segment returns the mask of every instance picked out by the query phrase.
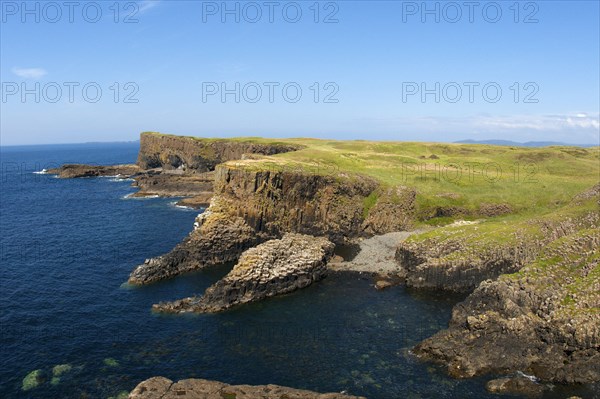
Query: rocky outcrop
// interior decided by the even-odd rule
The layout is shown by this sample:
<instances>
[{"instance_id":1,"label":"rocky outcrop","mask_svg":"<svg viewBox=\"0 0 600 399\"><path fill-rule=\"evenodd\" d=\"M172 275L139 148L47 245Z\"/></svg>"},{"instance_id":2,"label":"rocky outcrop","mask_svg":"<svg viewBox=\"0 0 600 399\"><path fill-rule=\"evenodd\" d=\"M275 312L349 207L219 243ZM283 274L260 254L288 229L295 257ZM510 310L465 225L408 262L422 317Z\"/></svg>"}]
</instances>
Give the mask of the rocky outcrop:
<instances>
[{"instance_id":1,"label":"rocky outcrop","mask_svg":"<svg viewBox=\"0 0 600 399\"><path fill-rule=\"evenodd\" d=\"M173 169L180 169L188 172L193 171L200 172L213 171L216 165L227 161L242 159L242 155L247 153L252 154L273 155L298 150L304 147L298 145L254 142L249 140L203 139L192 137L165 135L157 133L147 132L140 135L140 150L137 163L142 169L148 169L160 167L166 170Z\"/></svg>"},{"instance_id":2,"label":"rocky outcrop","mask_svg":"<svg viewBox=\"0 0 600 399\"><path fill-rule=\"evenodd\" d=\"M132 185L140 189L134 196L150 196L157 195L163 197L191 197L213 192L214 172L186 174L182 173L175 173L172 171L157 171L153 170L135 176L135 181Z\"/></svg>"},{"instance_id":3,"label":"rocky outcrop","mask_svg":"<svg viewBox=\"0 0 600 399\"><path fill-rule=\"evenodd\" d=\"M414 353L423 358L447 364L449 373L456 377L468 377L488 373L500 374L513 372L517 370L533 375L542 380L563 383L586 383L600 380L600 256L600 228L582 230L559 239L547 247L539 257L515 274L502 276L496 281L486 280L463 302L454 308L449 328L422 342L414 349Z\"/></svg>"},{"instance_id":4,"label":"rocky outcrop","mask_svg":"<svg viewBox=\"0 0 600 399\"><path fill-rule=\"evenodd\" d=\"M366 233L379 235L394 232L410 230L414 224L415 216L415 207L416 191L412 188L404 186L389 188L380 194L376 192L376 203L367 211L368 215L363 223L363 229Z\"/></svg>"},{"instance_id":5,"label":"rocky outcrop","mask_svg":"<svg viewBox=\"0 0 600 399\"><path fill-rule=\"evenodd\" d=\"M407 286L462 292L472 291L485 279L494 279L503 274L515 272L534 260L545 246L555 240L583 229L599 226L600 220L597 210L589 211L586 207L576 208L577 204L573 203L563 210L540 218L514 224L503 222L493 222L458 225L415 236L401 242L396 252L396 259L407 272Z\"/></svg>"},{"instance_id":6,"label":"rocky outcrop","mask_svg":"<svg viewBox=\"0 0 600 399\"><path fill-rule=\"evenodd\" d=\"M115 176L126 178L138 173L142 170L136 165L129 164L106 166L75 164L66 164L61 167L47 170L46 173L58 175L59 178L71 178Z\"/></svg>"},{"instance_id":7,"label":"rocky outcrop","mask_svg":"<svg viewBox=\"0 0 600 399\"><path fill-rule=\"evenodd\" d=\"M285 170L267 169L263 166L256 166L250 161L222 164L216 167L215 184L215 194L227 204L225 212L233 216L241 217L256 230L272 236L281 236L288 231L318 236L327 236L331 241L339 243L364 234L362 227L364 219L364 199L378 187L378 183L370 177L342 174L323 175L305 172L297 169L292 171Z\"/></svg>"},{"instance_id":8,"label":"rocky outcrop","mask_svg":"<svg viewBox=\"0 0 600 399\"><path fill-rule=\"evenodd\" d=\"M197 217L194 230L179 244L171 252L158 257L146 260L144 264L137 266L130 275L128 282L137 285L150 283L196 269L228 262L236 261L243 251L261 242L262 238L240 217L232 217L219 212L218 201L211 207Z\"/></svg>"},{"instance_id":9,"label":"rocky outcrop","mask_svg":"<svg viewBox=\"0 0 600 399\"><path fill-rule=\"evenodd\" d=\"M201 192L196 195L187 198L183 198L176 203L177 206L180 206L197 209L209 207L213 196L213 192Z\"/></svg>"},{"instance_id":10,"label":"rocky outcrop","mask_svg":"<svg viewBox=\"0 0 600 399\"><path fill-rule=\"evenodd\" d=\"M245 385L229 385L221 382L198 379L186 379L175 383L165 377L154 377L140 383L129 395L128 399L173 399L177 398L198 399L365 399L367 398L335 393L320 394L315 392L290 388L274 385L255 386Z\"/></svg>"},{"instance_id":11,"label":"rocky outcrop","mask_svg":"<svg viewBox=\"0 0 600 399\"><path fill-rule=\"evenodd\" d=\"M158 311L177 312L191 312L212 313L225 310L233 306L256 301L277 295L286 294L305 287L325 277L327 260L333 255L334 244L325 238L318 238L300 234L288 233L283 238L268 241L244 252L237 263L229 274L212 286L208 288L201 298L191 297L173 302L154 305L153 309Z\"/></svg>"}]
</instances>

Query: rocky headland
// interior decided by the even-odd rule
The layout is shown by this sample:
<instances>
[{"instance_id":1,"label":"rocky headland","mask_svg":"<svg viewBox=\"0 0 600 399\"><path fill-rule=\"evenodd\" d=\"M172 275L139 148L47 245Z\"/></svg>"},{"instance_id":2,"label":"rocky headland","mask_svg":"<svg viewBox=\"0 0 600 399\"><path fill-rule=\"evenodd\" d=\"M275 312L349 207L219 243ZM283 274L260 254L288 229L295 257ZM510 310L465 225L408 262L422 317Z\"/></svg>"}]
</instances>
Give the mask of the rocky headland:
<instances>
[{"instance_id":1,"label":"rocky headland","mask_svg":"<svg viewBox=\"0 0 600 399\"><path fill-rule=\"evenodd\" d=\"M474 203L471 198L481 194L476 190L461 194L442 189L432 192L426 175L412 185L391 179L388 170L366 165L375 155L382 165L409 146L389 148L382 144L360 144L370 150L357 162L360 152L351 144L307 142L310 157L320 154L329 167L333 161L345 166L313 170L298 155L283 159L281 155L300 154L307 148L293 141L289 143L268 143L242 139L228 140L195 139L143 133L137 165L101 168L67 165L55 172L61 177L82 177L112 175L132 177L141 191L136 195L184 196L190 204L211 205L197 217L191 233L169 253L145 261L130 273L129 284L143 285L194 270L228 262L236 263L231 272L202 295L154 305L154 311L211 313L304 288L326 276L328 270L344 270L377 274L377 289L401 282L414 289L470 293L466 300L455 306L449 327L413 348L417 357L447 365L450 375L460 378L492 373L498 377L487 385L494 392L538 394L540 386L534 380L557 383L586 383L600 380L600 349L599 210L600 184L576 196L572 185L569 197L521 187L514 188L536 198L538 209L523 211L523 200L501 185L487 186L503 198L495 203L489 195ZM548 159L557 163L567 159L584 171L594 166L593 154L585 150L575 152L560 148L540 155L534 150L523 150L507 160ZM437 161L486 153L507 158L507 149L487 148L480 153L469 146L430 145ZM335 247L349 245L360 248L358 255L346 261L333 255ZM550 174L544 188L549 191L556 190L555 176ZM517 371L533 375L528 381L511 378ZM177 386L170 381L163 384L165 394ZM422 160L421 147L409 156Z\"/></svg>"},{"instance_id":2,"label":"rocky headland","mask_svg":"<svg viewBox=\"0 0 600 399\"><path fill-rule=\"evenodd\" d=\"M518 371L532 375L541 381L560 383L585 383L600 381L600 212L600 184L577 196L567 207L532 224L534 230L543 225L541 243L533 241L535 254L515 273L504 274L495 279L485 279L465 301L455 306L449 328L427 339L414 348L414 353L421 358L446 364L451 376L462 378L485 374L508 374ZM495 391L503 386L515 390L518 383L491 384Z\"/></svg>"},{"instance_id":3,"label":"rocky headland","mask_svg":"<svg viewBox=\"0 0 600 399\"><path fill-rule=\"evenodd\" d=\"M300 149L300 145L270 143L264 144L240 140L199 140L192 137L169 136L151 132L147 132L140 135L140 149L136 164L114 165L105 166L97 165L69 164L45 171L49 174L54 174L61 178L112 177L135 180L131 185L139 189L131 196L136 197L158 196L163 197L185 197L177 204L194 208L208 207L213 194L214 172L216 165L231 160L241 159L245 156L254 154L263 155L272 155Z\"/></svg>"},{"instance_id":4,"label":"rocky headland","mask_svg":"<svg viewBox=\"0 0 600 399\"><path fill-rule=\"evenodd\" d=\"M363 397L353 396L340 393L319 393L311 391L296 389L274 385L253 386L249 385L229 385L221 382L198 379L188 379L175 382L163 377L154 377L140 383L129 395L128 399L169 399L173 398L204 399L366 399Z\"/></svg>"}]
</instances>

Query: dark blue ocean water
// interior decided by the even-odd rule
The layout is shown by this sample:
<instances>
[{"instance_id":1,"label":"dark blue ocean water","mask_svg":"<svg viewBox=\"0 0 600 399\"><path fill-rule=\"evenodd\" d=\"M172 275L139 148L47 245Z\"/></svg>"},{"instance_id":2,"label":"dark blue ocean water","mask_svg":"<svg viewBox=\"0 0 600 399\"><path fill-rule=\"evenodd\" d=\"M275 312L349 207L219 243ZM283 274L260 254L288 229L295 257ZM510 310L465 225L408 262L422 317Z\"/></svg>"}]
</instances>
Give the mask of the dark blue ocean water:
<instances>
[{"instance_id":1,"label":"dark blue ocean water","mask_svg":"<svg viewBox=\"0 0 600 399\"><path fill-rule=\"evenodd\" d=\"M130 182L104 178L64 180L32 172L69 162L107 164L135 162L137 143L125 144L48 146L2 148L2 175L0 206L1 267L0 272L0 398L107 398L132 389L140 381L158 374L173 379L197 377L239 384L277 384L321 391L346 391L372 398L491 398L484 390L485 379L459 381L447 378L439 367L417 361L408 351L418 341L447 325L455 298L407 292L402 286L379 292L372 288L372 280L353 274L336 274L302 291L216 315L166 316L151 313L151 304L199 293L227 272L231 266L216 267L145 287L131 289L123 285L132 269L145 259L168 251L190 231L197 212L174 207L171 199L124 199L132 190ZM569 390L557 387L549 397L565 397L577 393L584 397L592 397L591 389ZM24 377L39 369L40 385L25 391L22 387ZM53 379L52 367L68 363L70 370Z\"/></svg>"}]
</instances>

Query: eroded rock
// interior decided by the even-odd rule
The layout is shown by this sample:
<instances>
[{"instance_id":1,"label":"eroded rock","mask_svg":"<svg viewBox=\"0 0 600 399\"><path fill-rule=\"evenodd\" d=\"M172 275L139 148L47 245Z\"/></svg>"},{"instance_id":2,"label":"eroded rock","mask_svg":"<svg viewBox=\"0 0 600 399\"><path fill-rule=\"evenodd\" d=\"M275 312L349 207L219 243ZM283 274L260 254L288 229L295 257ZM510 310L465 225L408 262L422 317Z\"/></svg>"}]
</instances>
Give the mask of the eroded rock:
<instances>
[{"instance_id":1,"label":"eroded rock","mask_svg":"<svg viewBox=\"0 0 600 399\"><path fill-rule=\"evenodd\" d=\"M384 234L392 232L406 231L412 228L415 218L415 207L416 191L412 188L404 186L391 188L382 193L377 200L376 204L368 211L368 215L363 223L363 229L370 234Z\"/></svg>"},{"instance_id":2,"label":"eroded rock","mask_svg":"<svg viewBox=\"0 0 600 399\"><path fill-rule=\"evenodd\" d=\"M449 328L420 343L414 350L418 356L447 364L450 375L461 378L490 373L508 373L520 370L545 381L564 383L586 383L600 380L600 314L597 310L600 306L600 228L593 228L580 231L553 242L539 257L516 274L502 276L496 281L486 280L463 302L455 306Z\"/></svg>"},{"instance_id":3,"label":"eroded rock","mask_svg":"<svg viewBox=\"0 0 600 399\"><path fill-rule=\"evenodd\" d=\"M489 381L486 385L486 389L491 393L500 394L521 395L530 398L538 398L542 396L544 390L543 386L529 378L522 376L517 377L496 379Z\"/></svg>"},{"instance_id":4,"label":"eroded rock","mask_svg":"<svg viewBox=\"0 0 600 399\"><path fill-rule=\"evenodd\" d=\"M273 385L252 386L248 385L229 385L221 382L198 379L186 379L175 383L163 377L154 377L140 383L129 395L129 399L173 399L177 398L200 399L366 399L366 398L337 393L329 393L323 394L315 392Z\"/></svg>"},{"instance_id":5,"label":"eroded rock","mask_svg":"<svg viewBox=\"0 0 600 399\"><path fill-rule=\"evenodd\" d=\"M192 297L173 302L154 305L153 309L160 311L175 312L195 312L210 313L222 311L236 305L256 301L277 295L286 294L305 287L323 278L326 272L326 263L333 254L334 244L325 238L292 233L287 233L283 238L268 241L244 252L237 263L229 274L212 286L208 288L201 298Z\"/></svg>"},{"instance_id":6,"label":"eroded rock","mask_svg":"<svg viewBox=\"0 0 600 399\"><path fill-rule=\"evenodd\" d=\"M218 211L218 206L216 203L196 218L194 230L179 244L171 252L158 257L146 260L143 264L136 267L130 275L128 282L136 285L147 284L193 270L237 260L243 251L255 245L263 240L242 218L229 216Z\"/></svg>"},{"instance_id":7,"label":"eroded rock","mask_svg":"<svg viewBox=\"0 0 600 399\"><path fill-rule=\"evenodd\" d=\"M58 168L50 169L45 173L52 174L56 174L60 178L75 178L92 177L115 176L126 178L134 175L140 172L142 170L136 165L130 164L103 166L79 164L66 164Z\"/></svg>"}]
</instances>

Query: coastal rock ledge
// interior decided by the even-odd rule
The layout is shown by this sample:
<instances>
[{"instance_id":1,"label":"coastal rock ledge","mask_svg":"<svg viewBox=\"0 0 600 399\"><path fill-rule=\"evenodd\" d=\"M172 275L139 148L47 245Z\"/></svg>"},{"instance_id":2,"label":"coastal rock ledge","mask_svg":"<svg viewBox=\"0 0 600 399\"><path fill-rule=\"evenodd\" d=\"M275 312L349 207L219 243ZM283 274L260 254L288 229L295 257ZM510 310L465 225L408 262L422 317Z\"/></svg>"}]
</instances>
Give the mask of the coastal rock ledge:
<instances>
[{"instance_id":1,"label":"coastal rock ledge","mask_svg":"<svg viewBox=\"0 0 600 399\"><path fill-rule=\"evenodd\" d=\"M169 399L173 398L204 399L221 399L225 398L238 399L365 399L367 398L337 393L328 393L324 394L274 385L251 386L247 385L229 385L221 382L198 379L186 379L175 383L165 377L154 377L140 383L129 395L128 399Z\"/></svg>"},{"instance_id":2,"label":"coastal rock ledge","mask_svg":"<svg viewBox=\"0 0 600 399\"><path fill-rule=\"evenodd\" d=\"M202 297L191 297L172 302L156 304L152 308L157 311L174 312L189 312L212 313L222 311L233 306L259 300L277 295L289 293L305 287L323 278L326 272L326 264L333 254L334 244L325 238L293 233L288 233L281 239L276 239L268 241L244 252L237 263L229 274L209 288Z\"/></svg>"}]
</instances>

